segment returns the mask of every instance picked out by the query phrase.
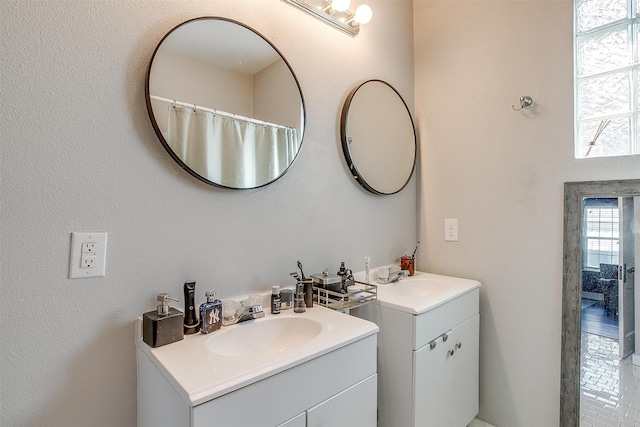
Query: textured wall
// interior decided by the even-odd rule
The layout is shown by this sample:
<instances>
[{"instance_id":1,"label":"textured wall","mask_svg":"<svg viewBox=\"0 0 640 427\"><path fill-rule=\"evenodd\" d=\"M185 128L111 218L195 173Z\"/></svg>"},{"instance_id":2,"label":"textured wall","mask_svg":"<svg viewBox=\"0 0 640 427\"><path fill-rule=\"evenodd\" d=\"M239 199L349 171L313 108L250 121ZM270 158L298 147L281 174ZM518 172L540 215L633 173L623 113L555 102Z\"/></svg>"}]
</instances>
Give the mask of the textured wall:
<instances>
[{"instance_id":1,"label":"textured wall","mask_svg":"<svg viewBox=\"0 0 640 427\"><path fill-rule=\"evenodd\" d=\"M134 426L136 418L136 371L133 329L134 318L154 307L155 294L163 291L181 297L181 284L188 279L198 280L198 299L203 302L205 289L215 289L222 298L268 289L272 284L289 284L298 259L304 263L306 274L336 269L343 260L355 270L362 270L364 256L370 255L374 266L391 262L416 240L416 179L400 194L382 198L364 192L348 174L339 141L339 115L344 99L352 87L371 77L390 81L413 106L412 5L404 1L370 1L376 16L355 39L342 34L278 0L154 1L5 1L0 2L2 59L0 63L2 108L1 181L1 391L0 426ZM273 185L254 191L226 191L201 184L172 161L155 136L144 105L144 73L154 48L165 33L184 20L206 15L228 17L245 23L268 37L288 59L301 84L307 108L307 129L301 154L290 171ZM70 231L108 231L106 278L67 280Z\"/></svg>"},{"instance_id":2,"label":"textured wall","mask_svg":"<svg viewBox=\"0 0 640 427\"><path fill-rule=\"evenodd\" d=\"M498 426L553 426L559 423L563 212L563 182L572 181L640 178L640 157L575 160L573 156L573 92L572 1L418 1L414 2L415 39L416 113L421 140L422 168L419 236L426 243L418 260L423 268L440 273L474 278L481 281L481 390L480 418ZM459 218L460 242L454 243L443 240L444 218ZM532 96L537 105L535 110L516 112L511 109L523 95Z\"/></svg>"}]
</instances>

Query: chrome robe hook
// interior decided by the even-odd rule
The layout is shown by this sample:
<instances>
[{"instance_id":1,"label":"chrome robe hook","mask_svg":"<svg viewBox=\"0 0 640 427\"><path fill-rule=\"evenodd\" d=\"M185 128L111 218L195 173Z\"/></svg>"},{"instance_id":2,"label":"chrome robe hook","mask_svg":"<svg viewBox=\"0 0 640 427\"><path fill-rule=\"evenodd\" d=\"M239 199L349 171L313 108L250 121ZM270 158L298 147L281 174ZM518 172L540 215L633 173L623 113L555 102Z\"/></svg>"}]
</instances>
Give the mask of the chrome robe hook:
<instances>
[{"instance_id":1,"label":"chrome robe hook","mask_svg":"<svg viewBox=\"0 0 640 427\"><path fill-rule=\"evenodd\" d=\"M514 111L519 111L523 109L531 109L536 104L530 96L523 96L521 97L520 98L520 108L516 108L513 104L512 107Z\"/></svg>"}]
</instances>

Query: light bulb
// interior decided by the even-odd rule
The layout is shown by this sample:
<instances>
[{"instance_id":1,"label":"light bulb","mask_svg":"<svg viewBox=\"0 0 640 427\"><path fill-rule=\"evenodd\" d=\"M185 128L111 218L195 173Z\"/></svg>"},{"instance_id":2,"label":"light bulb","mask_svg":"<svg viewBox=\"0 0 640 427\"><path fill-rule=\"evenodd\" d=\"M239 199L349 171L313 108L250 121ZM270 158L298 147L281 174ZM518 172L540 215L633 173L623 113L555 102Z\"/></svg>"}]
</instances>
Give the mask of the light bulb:
<instances>
[{"instance_id":1,"label":"light bulb","mask_svg":"<svg viewBox=\"0 0 640 427\"><path fill-rule=\"evenodd\" d=\"M359 6L358 6L355 12L354 21L358 23L359 24L367 24L372 18L372 10L368 5L364 4L363 4Z\"/></svg>"},{"instance_id":2,"label":"light bulb","mask_svg":"<svg viewBox=\"0 0 640 427\"><path fill-rule=\"evenodd\" d=\"M340 12L344 12L345 11L349 8L350 4L350 0L332 0L331 4L331 8L336 11Z\"/></svg>"}]
</instances>

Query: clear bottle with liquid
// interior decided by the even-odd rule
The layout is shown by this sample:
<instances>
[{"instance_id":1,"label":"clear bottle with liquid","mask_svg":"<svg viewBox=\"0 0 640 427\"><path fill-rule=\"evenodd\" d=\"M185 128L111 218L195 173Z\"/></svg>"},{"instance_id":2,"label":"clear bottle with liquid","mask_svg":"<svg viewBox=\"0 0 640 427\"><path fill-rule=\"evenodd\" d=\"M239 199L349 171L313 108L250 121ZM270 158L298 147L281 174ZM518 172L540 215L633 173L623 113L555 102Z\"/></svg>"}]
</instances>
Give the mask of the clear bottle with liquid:
<instances>
[{"instance_id":1,"label":"clear bottle with liquid","mask_svg":"<svg viewBox=\"0 0 640 427\"><path fill-rule=\"evenodd\" d=\"M294 313L305 313L306 309L304 290L304 283L298 282L296 285L296 291L294 299Z\"/></svg>"}]
</instances>

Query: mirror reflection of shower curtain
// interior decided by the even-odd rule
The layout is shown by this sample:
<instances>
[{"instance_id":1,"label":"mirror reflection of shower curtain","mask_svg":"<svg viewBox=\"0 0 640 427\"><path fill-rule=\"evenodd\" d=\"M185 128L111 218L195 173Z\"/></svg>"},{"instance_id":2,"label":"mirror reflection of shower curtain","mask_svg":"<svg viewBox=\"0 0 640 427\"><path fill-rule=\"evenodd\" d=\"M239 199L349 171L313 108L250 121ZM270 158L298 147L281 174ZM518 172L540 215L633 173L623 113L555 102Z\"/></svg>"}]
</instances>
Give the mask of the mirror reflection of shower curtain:
<instances>
[{"instance_id":1,"label":"mirror reflection of shower curtain","mask_svg":"<svg viewBox=\"0 0 640 427\"><path fill-rule=\"evenodd\" d=\"M176 155L195 172L213 182L232 188L246 188L262 186L278 178L291 163L297 154L299 146L295 129L256 124L191 108L174 105L169 107L168 143Z\"/></svg>"}]
</instances>

